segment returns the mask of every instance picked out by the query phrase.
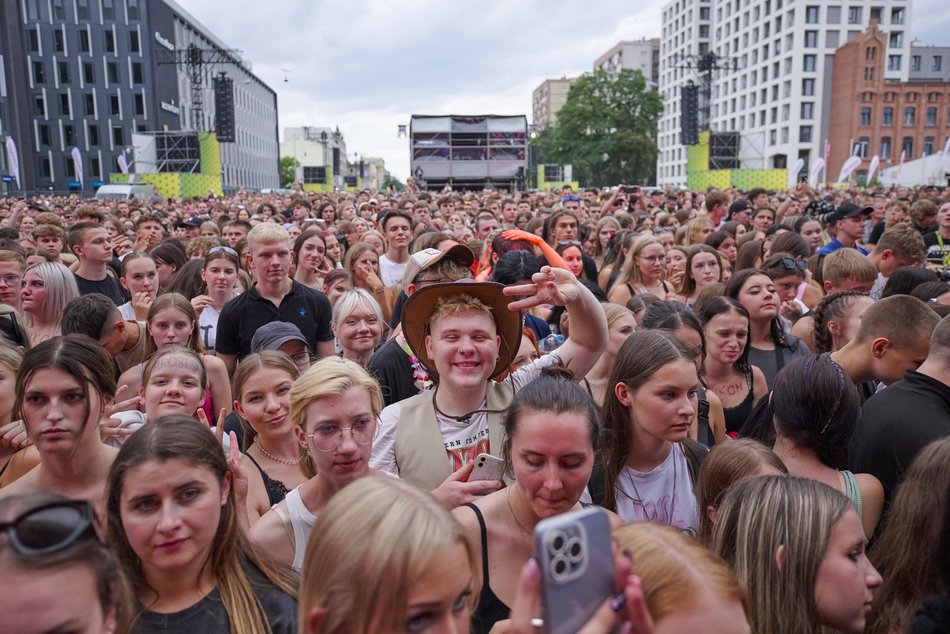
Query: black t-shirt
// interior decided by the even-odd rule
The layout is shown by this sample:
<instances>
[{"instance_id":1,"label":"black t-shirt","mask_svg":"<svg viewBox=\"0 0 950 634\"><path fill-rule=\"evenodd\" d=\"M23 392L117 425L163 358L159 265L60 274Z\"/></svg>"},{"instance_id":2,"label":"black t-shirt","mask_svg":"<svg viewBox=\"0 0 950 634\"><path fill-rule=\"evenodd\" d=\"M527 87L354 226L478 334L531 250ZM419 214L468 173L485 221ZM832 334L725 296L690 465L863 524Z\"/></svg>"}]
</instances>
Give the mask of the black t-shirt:
<instances>
[{"instance_id":1,"label":"black t-shirt","mask_svg":"<svg viewBox=\"0 0 950 634\"><path fill-rule=\"evenodd\" d=\"M116 278L108 275L103 280L97 281L90 280L74 275L81 296L93 293L99 293L106 296L118 306L128 302L130 298L124 289Z\"/></svg>"},{"instance_id":2,"label":"black t-shirt","mask_svg":"<svg viewBox=\"0 0 950 634\"><path fill-rule=\"evenodd\" d=\"M885 502L890 502L900 481L919 451L931 442L950 435L950 386L928 376L914 371L908 371L903 378L867 400L862 408L862 416L853 436L849 461L851 470L857 473L870 473L880 480L884 488Z\"/></svg>"},{"instance_id":3,"label":"black t-shirt","mask_svg":"<svg viewBox=\"0 0 950 634\"><path fill-rule=\"evenodd\" d=\"M416 388L409 357L398 343L395 337L388 341L376 351L369 361L367 368L370 373L378 382L381 388L383 398L386 406L416 395L420 391Z\"/></svg>"},{"instance_id":4,"label":"black t-shirt","mask_svg":"<svg viewBox=\"0 0 950 634\"><path fill-rule=\"evenodd\" d=\"M291 288L278 307L269 300L261 297L255 286L230 301L223 307L218 320L215 347L217 353L244 357L251 352L250 343L257 329L265 324L275 321L291 322L298 326L312 351L317 351L316 343L334 340L330 326L331 308L327 295L293 281Z\"/></svg>"},{"instance_id":5,"label":"black t-shirt","mask_svg":"<svg viewBox=\"0 0 950 634\"><path fill-rule=\"evenodd\" d=\"M933 264L940 266L945 266L950 260L950 238L944 240L937 231L924 235L924 243L927 248L926 255L926 263Z\"/></svg>"},{"instance_id":6,"label":"black t-shirt","mask_svg":"<svg viewBox=\"0 0 950 634\"><path fill-rule=\"evenodd\" d=\"M173 633L190 634L199 632L203 634L230 634L230 621L220 597L219 590L216 588L197 603L181 611L173 613L159 613L143 610L134 620L130 631L134 634L162 634ZM256 569L251 569L248 574L254 592L260 602L273 634L297 634L297 601L292 597L275 586Z\"/></svg>"}]
</instances>

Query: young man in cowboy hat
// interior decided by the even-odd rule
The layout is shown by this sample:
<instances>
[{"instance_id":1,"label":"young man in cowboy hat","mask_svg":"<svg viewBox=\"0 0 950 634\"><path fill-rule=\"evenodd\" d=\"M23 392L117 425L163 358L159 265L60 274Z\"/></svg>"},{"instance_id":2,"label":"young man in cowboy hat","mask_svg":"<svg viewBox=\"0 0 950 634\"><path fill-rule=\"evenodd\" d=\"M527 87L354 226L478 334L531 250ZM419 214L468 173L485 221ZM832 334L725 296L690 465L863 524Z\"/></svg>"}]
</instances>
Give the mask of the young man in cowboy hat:
<instances>
[{"instance_id":1,"label":"young man in cowboy hat","mask_svg":"<svg viewBox=\"0 0 950 634\"><path fill-rule=\"evenodd\" d=\"M516 391L539 375L544 367L562 364L580 378L588 372L606 347L608 336L605 314L595 298L570 272L545 266L527 285L505 287L496 283L461 282L434 284L416 291L407 301L403 314L402 329L412 352L437 382L436 388L384 408L380 417L380 436L374 444L371 467L395 474L426 490L430 490L450 509L502 487L500 482L466 482L479 453L501 454L503 438L502 418ZM573 323L580 324L558 350L522 368L498 383L491 380L507 369L518 351L522 329L521 310L541 304L564 305ZM510 303L508 296L519 297Z\"/></svg>"}]
</instances>

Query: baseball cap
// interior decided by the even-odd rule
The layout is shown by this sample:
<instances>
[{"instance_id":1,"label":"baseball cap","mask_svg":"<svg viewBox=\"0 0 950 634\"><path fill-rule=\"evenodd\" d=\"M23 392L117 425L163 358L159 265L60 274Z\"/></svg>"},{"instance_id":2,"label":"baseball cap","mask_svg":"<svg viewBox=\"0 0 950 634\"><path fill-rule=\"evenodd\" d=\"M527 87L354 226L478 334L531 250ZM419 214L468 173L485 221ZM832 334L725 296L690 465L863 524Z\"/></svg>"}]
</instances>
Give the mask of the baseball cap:
<instances>
[{"instance_id":1,"label":"baseball cap","mask_svg":"<svg viewBox=\"0 0 950 634\"><path fill-rule=\"evenodd\" d=\"M728 217L731 218L734 214L751 209L751 206L747 200L743 199L738 199L730 205L728 212Z\"/></svg>"},{"instance_id":2,"label":"baseball cap","mask_svg":"<svg viewBox=\"0 0 950 634\"><path fill-rule=\"evenodd\" d=\"M447 258L455 261L465 267L469 267L475 262L475 257L472 251L466 246L457 244L444 251L433 248L427 248L412 254L406 266L402 280L403 289L407 288L421 272L436 265L440 261Z\"/></svg>"},{"instance_id":3,"label":"baseball cap","mask_svg":"<svg viewBox=\"0 0 950 634\"><path fill-rule=\"evenodd\" d=\"M270 322L258 328L252 338L250 346L252 352L259 352L262 350L275 350L288 341L299 340L305 345L309 345L308 344L298 326L292 323L279 321Z\"/></svg>"},{"instance_id":4,"label":"baseball cap","mask_svg":"<svg viewBox=\"0 0 950 634\"><path fill-rule=\"evenodd\" d=\"M847 202L838 206L830 222L834 222L860 215L864 215L872 213L874 210L872 206L861 207L852 203Z\"/></svg>"},{"instance_id":5,"label":"baseball cap","mask_svg":"<svg viewBox=\"0 0 950 634\"><path fill-rule=\"evenodd\" d=\"M200 228L204 222L201 218L193 217L185 220L181 220L176 223L176 228Z\"/></svg>"}]
</instances>

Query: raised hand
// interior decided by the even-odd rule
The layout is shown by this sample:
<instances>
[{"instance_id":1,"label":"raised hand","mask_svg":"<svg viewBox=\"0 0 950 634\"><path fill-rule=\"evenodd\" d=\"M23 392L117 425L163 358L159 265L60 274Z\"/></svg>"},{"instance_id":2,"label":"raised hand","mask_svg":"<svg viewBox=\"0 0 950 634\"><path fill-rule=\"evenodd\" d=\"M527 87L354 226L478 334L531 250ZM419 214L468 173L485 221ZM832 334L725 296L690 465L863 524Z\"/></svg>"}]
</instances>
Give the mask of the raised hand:
<instances>
[{"instance_id":1,"label":"raised hand","mask_svg":"<svg viewBox=\"0 0 950 634\"><path fill-rule=\"evenodd\" d=\"M504 294L511 296L523 296L519 299L511 302L508 306L509 310L524 310L535 306L547 304L562 306L578 298L580 290L578 281L570 271L545 265L540 272L533 275L531 283L522 285L505 287Z\"/></svg>"}]
</instances>

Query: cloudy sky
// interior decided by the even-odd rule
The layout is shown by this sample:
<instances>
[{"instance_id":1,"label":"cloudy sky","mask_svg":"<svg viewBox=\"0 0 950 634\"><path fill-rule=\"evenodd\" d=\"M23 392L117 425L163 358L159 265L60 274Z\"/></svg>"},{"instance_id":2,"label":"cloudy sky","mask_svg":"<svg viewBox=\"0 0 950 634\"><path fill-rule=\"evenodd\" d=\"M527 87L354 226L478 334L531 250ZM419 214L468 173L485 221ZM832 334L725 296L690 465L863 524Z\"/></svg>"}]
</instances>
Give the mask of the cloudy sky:
<instances>
[{"instance_id":1,"label":"cloudy sky","mask_svg":"<svg viewBox=\"0 0 950 634\"><path fill-rule=\"evenodd\" d=\"M408 124L410 114L525 114L531 120L531 93L544 79L575 75L592 69L593 60L618 41L660 36L660 11L669 0L587 0L483 0L477 3L458 0L350 0L341 3L324 0L228 0L177 0L179 4L233 48L241 49L256 73L278 93L280 128L299 126L339 126L346 139L348 152L385 158L387 168L403 181L408 174L408 141L397 138L397 125ZM912 36L929 44L950 45L950 15L944 0L913 0Z\"/></svg>"}]
</instances>

